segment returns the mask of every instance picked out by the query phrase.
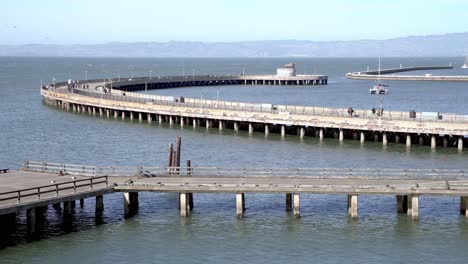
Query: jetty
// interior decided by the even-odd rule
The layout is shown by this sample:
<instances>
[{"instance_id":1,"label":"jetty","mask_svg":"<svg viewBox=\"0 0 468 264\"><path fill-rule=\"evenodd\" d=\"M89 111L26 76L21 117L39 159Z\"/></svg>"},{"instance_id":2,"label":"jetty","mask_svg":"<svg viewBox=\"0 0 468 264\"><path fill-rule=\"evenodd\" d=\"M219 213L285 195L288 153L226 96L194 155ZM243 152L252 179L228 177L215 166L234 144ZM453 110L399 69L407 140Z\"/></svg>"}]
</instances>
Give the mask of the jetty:
<instances>
[{"instance_id":1,"label":"jetty","mask_svg":"<svg viewBox=\"0 0 468 264\"><path fill-rule=\"evenodd\" d=\"M468 116L449 113L405 111L396 111L343 108L334 108L225 101L181 97L150 95L134 92L143 90L195 86L228 85L253 85L273 83L279 85L305 85L313 83L306 79L293 81L287 78L303 78L299 76L291 77L275 76L276 80L258 76L194 76L190 77L174 77L154 78L150 77L91 80L80 80L72 83L62 82L41 86L40 91L45 103L72 112L116 119L153 123L196 127L204 126L208 129L217 128L221 131L228 130L238 133L243 130L249 133L262 132L267 136L271 133L276 133L282 136L315 137L321 140L327 137L336 139L340 142L347 140L358 140L363 144L367 141L377 141L386 146L390 143L403 144L408 148L413 144L428 145L434 150L438 147L456 147L462 152L468 136Z\"/></svg>"},{"instance_id":2,"label":"jetty","mask_svg":"<svg viewBox=\"0 0 468 264\"><path fill-rule=\"evenodd\" d=\"M406 214L412 219L419 220L419 196L460 196L460 214L468 217L467 205L468 199L468 173L462 169L408 169L386 168L294 168L192 167L189 160L186 167L107 167L27 161L21 169L4 173L0 179L0 223L3 229L11 230L16 224L16 213L26 210L27 229L30 234L36 233L39 220L37 216L50 206L62 212L65 221L72 221L76 204L79 200L80 207L84 207L84 199L95 199L95 207L86 209L95 211L96 222L101 221L104 209L104 196L111 193L122 192L124 208L123 214L126 219L139 212L139 192L178 193L179 199L178 204L174 204L174 209L179 208L181 217L188 217L196 206L193 193L230 193L236 197L236 210L235 215L242 219L246 213L246 204L259 201L246 201L245 194L251 193L270 193L283 194L285 203L277 206L291 212L295 217L300 218L301 194L334 194L343 196L343 202L348 204L344 214L355 220L358 216L358 195L390 195L395 197L396 213Z\"/></svg>"},{"instance_id":3,"label":"jetty","mask_svg":"<svg viewBox=\"0 0 468 264\"><path fill-rule=\"evenodd\" d=\"M417 66L413 67L404 67L388 69L374 70L370 71L354 72L350 72L346 74L347 79L360 80L375 80L408 81L443 81L464 82L468 82L468 76L452 76L448 75L444 76L439 76L430 74L420 75L395 75L394 73L406 72L413 71L425 71L434 70L453 69L453 66Z\"/></svg>"}]
</instances>

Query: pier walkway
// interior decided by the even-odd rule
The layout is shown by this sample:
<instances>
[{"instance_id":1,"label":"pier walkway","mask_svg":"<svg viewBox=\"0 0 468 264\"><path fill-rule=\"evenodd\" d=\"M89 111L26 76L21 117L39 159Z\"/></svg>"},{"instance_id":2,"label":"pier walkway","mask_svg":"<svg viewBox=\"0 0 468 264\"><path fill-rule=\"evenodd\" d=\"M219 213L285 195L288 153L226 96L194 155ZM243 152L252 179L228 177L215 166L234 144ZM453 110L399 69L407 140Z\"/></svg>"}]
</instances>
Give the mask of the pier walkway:
<instances>
[{"instance_id":1,"label":"pier walkway","mask_svg":"<svg viewBox=\"0 0 468 264\"><path fill-rule=\"evenodd\" d=\"M451 69L454 67L450 66L430 66L426 67L422 66L418 66L414 67L411 67L387 69L377 70L358 72L351 72L346 74L347 79L360 80L376 80L409 81L440 81L463 82L468 82L468 75L464 76L453 76L449 75L443 76L433 76L432 74L418 75L396 75L392 73L395 73L413 71L425 71L432 70Z\"/></svg>"},{"instance_id":2,"label":"pier walkway","mask_svg":"<svg viewBox=\"0 0 468 264\"><path fill-rule=\"evenodd\" d=\"M305 106L262 104L200 99L168 96L148 95L132 92L136 90L158 88L161 83L151 83L151 78L141 78L137 80L128 81L80 81L75 88L69 88L66 83L62 83L41 87L41 93L46 103L70 111L110 118L152 123L154 121L160 124L164 122L174 125L212 128L216 127L220 130L231 129L236 133L243 129L250 134L262 131L266 136L271 133L278 133L283 137L294 135L301 137L310 136L322 139L326 137L336 138L341 142L346 139L359 140L362 144L366 141L379 141L385 146L389 143L401 143L409 147L413 144L429 145L433 150L437 147L456 147L462 152L468 133L468 116L449 113L429 113L406 111L386 111L382 113L364 109L354 109L351 114L348 108L332 108ZM169 87L175 87L183 83L173 82ZM217 85L213 79L212 85Z\"/></svg>"},{"instance_id":3,"label":"pier walkway","mask_svg":"<svg viewBox=\"0 0 468 264\"><path fill-rule=\"evenodd\" d=\"M181 167L101 167L27 161L22 170L5 173L0 179L0 220L22 210L26 210L30 226L34 226L34 211L51 204L59 209L62 201L65 213L72 214L75 199L83 205L82 199L96 196L96 217L101 217L104 208L103 195L114 192L122 192L124 199L124 214L127 218L139 210L138 192L179 192L179 207L181 216L188 216L194 207L193 193L232 193L236 195L238 217L242 218L245 211L245 193L284 193L286 198L286 211L293 211L295 216L300 217L300 194L327 194L348 195L348 213L353 219L358 216L358 195L395 195L398 213L407 213L414 219L419 218L419 195L430 195L460 196L460 213L468 217L466 208L468 199L468 172L462 169L407 169L377 168L263 168Z\"/></svg>"}]
</instances>

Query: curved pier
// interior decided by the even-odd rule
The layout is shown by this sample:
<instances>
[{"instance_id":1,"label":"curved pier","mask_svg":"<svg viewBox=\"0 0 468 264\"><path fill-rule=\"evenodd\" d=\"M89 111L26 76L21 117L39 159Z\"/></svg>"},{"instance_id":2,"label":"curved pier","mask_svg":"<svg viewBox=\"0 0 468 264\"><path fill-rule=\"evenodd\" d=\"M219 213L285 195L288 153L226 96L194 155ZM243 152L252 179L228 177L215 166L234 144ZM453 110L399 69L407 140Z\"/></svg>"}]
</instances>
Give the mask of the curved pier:
<instances>
[{"instance_id":1,"label":"curved pier","mask_svg":"<svg viewBox=\"0 0 468 264\"><path fill-rule=\"evenodd\" d=\"M105 82L96 80L92 81L80 81L72 87L66 83L60 83L41 88L41 93L46 103L57 106L70 111L124 120L126 119L161 123L165 122L174 125L213 128L217 127L220 131L231 128L235 134L244 129L251 135L255 131L264 133L266 137L271 133L277 133L284 137L291 135L302 137L311 136L322 139L326 137L335 138L341 142L347 139L366 141L379 141L385 146L390 142L405 144L408 148L416 142L422 145L429 145L433 150L438 146L444 147L455 146L461 151L468 135L468 116L437 112L435 116L419 112L386 111L381 114L362 109L356 109L350 114L347 108L333 108L264 104L210 100L167 96L147 95L131 92L136 90L184 86L192 84L204 85L232 84L232 80L212 77L209 84L205 80L172 78L171 82L159 79L143 78L121 81L115 79Z\"/></svg>"},{"instance_id":2,"label":"curved pier","mask_svg":"<svg viewBox=\"0 0 468 264\"><path fill-rule=\"evenodd\" d=\"M355 72L351 72L346 74L347 79L360 80L382 80L405 81L449 81L464 82L468 82L468 76L434 76L430 74L422 75L394 75L393 73L405 72L412 71L435 70L448 69L453 69L453 66L430 66L426 67L422 66L415 67L398 68L388 69L384 69L380 70L380 76L378 70L371 71ZM393 75L386 75L391 74Z\"/></svg>"}]
</instances>

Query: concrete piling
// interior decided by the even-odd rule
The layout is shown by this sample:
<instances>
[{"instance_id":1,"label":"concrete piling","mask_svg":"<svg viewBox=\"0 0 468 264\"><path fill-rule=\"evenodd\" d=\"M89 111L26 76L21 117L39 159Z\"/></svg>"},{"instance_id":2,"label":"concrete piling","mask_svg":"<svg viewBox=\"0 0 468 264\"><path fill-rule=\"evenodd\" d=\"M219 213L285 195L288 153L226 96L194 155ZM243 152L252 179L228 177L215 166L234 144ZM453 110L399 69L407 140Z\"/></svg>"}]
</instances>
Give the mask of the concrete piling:
<instances>
[{"instance_id":1,"label":"concrete piling","mask_svg":"<svg viewBox=\"0 0 468 264\"><path fill-rule=\"evenodd\" d=\"M219 120L218 125L219 131L223 131L224 125L222 120Z\"/></svg>"},{"instance_id":2,"label":"concrete piling","mask_svg":"<svg viewBox=\"0 0 468 264\"><path fill-rule=\"evenodd\" d=\"M324 130L325 129L321 128L319 130L319 136L320 140L323 140L324 138Z\"/></svg>"},{"instance_id":3,"label":"concrete piling","mask_svg":"<svg viewBox=\"0 0 468 264\"><path fill-rule=\"evenodd\" d=\"M281 136L283 139L286 135L286 129L284 125L281 125Z\"/></svg>"},{"instance_id":4,"label":"concrete piling","mask_svg":"<svg viewBox=\"0 0 468 264\"><path fill-rule=\"evenodd\" d=\"M344 132L341 128L339 131L339 142L343 142L344 138Z\"/></svg>"},{"instance_id":5,"label":"concrete piling","mask_svg":"<svg viewBox=\"0 0 468 264\"><path fill-rule=\"evenodd\" d=\"M383 146L387 146L388 142L387 137L387 133L384 132L382 135L382 142Z\"/></svg>"},{"instance_id":6,"label":"concrete piling","mask_svg":"<svg viewBox=\"0 0 468 264\"><path fill-rule=\"evenodd\" d=\"M180 211L180 215L181 217L185 217L189 216L190 212L188 205L187 193L183 192L185 193L179 193L179 200L180 206L179 204Z\"/></svg>"},{"instance_id":7,"label":"concrete piling","mask_svg":"<svg viewBox=\"0 0 468 264\"><path fill-rule=\"evenodd\" d=\"M196 128L197 126L197 119L194 118L192 121L193 125L193 128Z\"/></svg>"},{"instance_id":8,"label":"concrete piling","mask_svg":"<svg viewBox=\"0 0 468 264\"><path fill-rule=\"evenodd\" d=\"M124 218L128 218L138 212L139 205L138 196L138 192L125 192L123 193L124 207Z\"/></svg>"},{"instance_id":9,"label":"concrete piling","mask_svg":"<svg viewBox=\"0 0 468 264\"><path fill-rule=\"evenodd\" d=\"M125 120L126 116L126 112L124 111L122 111L121 116L122 120Z\"/></svg>"},{"instance_id":10,"label":"concrete piling","mask_svg":"<svg viewBox=\"0 0 468 264\"><path fill-rule=\"evenodd\" d=\"M252 123L249 123L248 128L248 132L251 136L253 133L253 127Z\"/></svg>"},{"instance_id":11,"label":"concrete piling","mask_svg":"<svg viewBox=\"0 0 468 264\"><path fill-rule=\"evenodd\" d=\"M362 145L365 141L365 134L362 130L360 133L360 142Z\"/></svg>"},{"instance_id":12,"label":"concrete piling","mask_svg":"<svg viewBox=\"0 0 468 264\"><path fill-rule=\"evenodd\" d=\"M147 115L147 121L149 124L152 123L152 116L149 112Z\"/></svg>"},{"instance_id":13,"label":"concrete piling","mask_svg":"<svg viewBox=\"0 0 468 264\"><path fill-rule=\"evenodd\" d=\"M458 142L457 146L458 144L458 149L459 151L463 151L464 146L463 145L463 136L461 136L458 138Z\"/></svg>"},{"instance_id":14,"label":"concrete piling","mask_svg":"<svg viewBox=\"0 0 468 264\"><path fill-rule=\"evenodd\" d=\"M239 132L239 124L236 122L234 122L234 132L237 133Z\"/></svg>"},{"instance_id":15,"label":"concrete piling","mask_svg":"<svg viewBox=\"0 0 468 264\"><path fill-rule=\"evenodd\" d=\"M431 135L431 149L434 150L436 149L436 139L435 135Z\"/></svg>"},{"instance_id":16,"label":"concrete piling","mask_svg":"<svg viewBox=\"0 0 468 264\"><path fill-rule=\"evenodd\" d=\"M300 139L303 139L305 135L305 128L303 127L300 128L300 134L299 132Z\"/></svg>"},{"instance_id":17,"label":"concrete piling","mask_svg":"<svg viewBox=\"0 0 468 264\"><path fill-rule=\"evenodd\" d=\"M410 148L411 146L411 136L412 135L408 134L406 136L406 148Z\"/></svg>"},{"instance_id":18,"label":"concrete piling","mask_svg":"<svg viewBox=\"0 0 468 264\"><path fill-rule=\"evenodd\" d=\"M172 126L174 122L174 120L173 116L169 116L169 125Z\"/></svg>"},{"instance_id":19,"label":"concrete piling","mask_svg":"<svg viewBox=\"0 0 468 264\"><path fill-rule=\"evenodd\" d=\"M245 203L244 199L245 199L244 193L237 193L236 196L236 214L238 219L242 219L244 215L245 209Z\"/></svg>"},{"instance_id":20,"label":"concrete piling","mask_svg":"<svg viewBox=\"0 0 468 264\"><path fill-rule=\"evenodd\" d=\"M78 201L80 202L80 207L83 208L84 206L84 198L82 198Z\"/></svg>"},{"instance_id":21,"label":"concrete piling","mask_svg":"<svg viewBox=\"0 0 468 264\"><path fill-rule=\"evenodd\" d=\"M352 218L357 218L358 216L358 198L357 194L349 194L348 197L348 215Z\"/></svg>"},{"instance_id":22,"label":"concrete piling","mask_svg":"<svg viewBox=\"0 0 468 264\"><path fill-rule=\"evenodd\" d=\"M269 127L266 123L265 125L265 136L268 136L269 134Z\"/></svg>"},{"instance_id":23,"label":"concrete piling","mask_svg":"<svg viewBox=\"0 0 468 264\"><path fill-rule=\"evenodd\" d=\"M294 193L293 196L293 211L294 215L296 218L300 218L300 193Z\"/></svg>"},{"instance_id":24,"label":"concrete piling","mask_svg":"<svg viewBox=\"0 0 468 264\"><path fill-rule=\"evenodd\" d=\"M414 220L420 219L419 218L419 195L415 194L410 194L412 195L408 195L407 212L408 215Z\"/></svg>"}]
</instances>

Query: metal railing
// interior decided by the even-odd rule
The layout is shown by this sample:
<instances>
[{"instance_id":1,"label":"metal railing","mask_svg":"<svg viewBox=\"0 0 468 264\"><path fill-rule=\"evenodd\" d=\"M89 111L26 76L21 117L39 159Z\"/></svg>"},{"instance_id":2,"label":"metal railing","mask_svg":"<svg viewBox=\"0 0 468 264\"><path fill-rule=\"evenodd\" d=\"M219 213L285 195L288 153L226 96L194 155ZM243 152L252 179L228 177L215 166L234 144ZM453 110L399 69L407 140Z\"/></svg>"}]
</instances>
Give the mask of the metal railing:
<instances>
[{"instance_id":1,"label":"metal railing","mask_svg":"<svg viewBox=\"0 0 468 264\"><path fill-rule=\"evenodd\" d=\"M23 167L22 170L50 173L60 173L76 175L93 176L131 176L162 177L169 176L218 177L280 177L303 178L371 178L410 179L466 179L468 175L466 169L411 169L389 168L273 168L251 167L157 167L146 166L134 167L126 166L104 167L43 162L27 161Z\"/></svg>"},{"instance_id":2,"label":"metal railing","mask_svg":"<svg viewBox=\"0 0 468 264\"><path fill-rule=\"evenodd\" d=\"M96 188L96 185L105 185L105 187L108 187L108 176L101 176L97 177L92 177L90 178L52 184L35 187L0 193L0 202L12 200L16 200L16 203L19 204L27 198L30 197L36 197L35 201L39 200L48 194L55 194L51 196L50 195L46 198L58 197L61 195L72 194L70 193L64 193L64 191L73 190L73 194L80 192L78 189L86 187L90 187L86 191L92 190Z\"/></svg>"}]
</instances>

